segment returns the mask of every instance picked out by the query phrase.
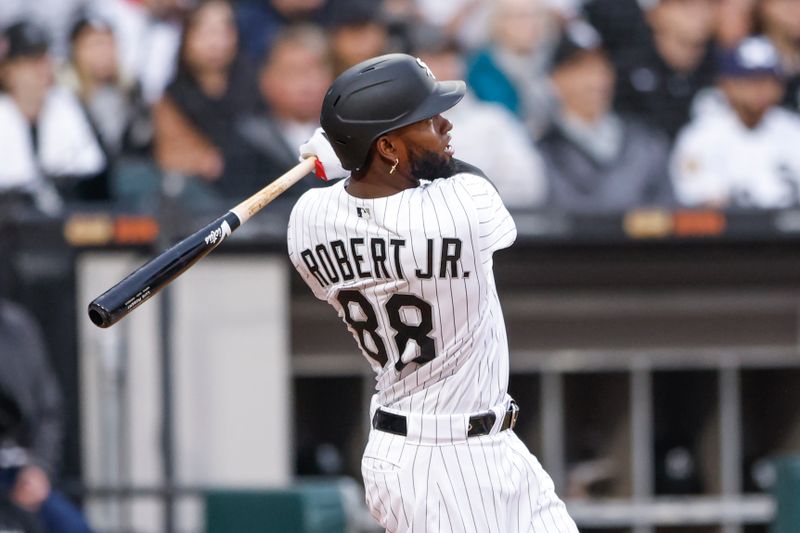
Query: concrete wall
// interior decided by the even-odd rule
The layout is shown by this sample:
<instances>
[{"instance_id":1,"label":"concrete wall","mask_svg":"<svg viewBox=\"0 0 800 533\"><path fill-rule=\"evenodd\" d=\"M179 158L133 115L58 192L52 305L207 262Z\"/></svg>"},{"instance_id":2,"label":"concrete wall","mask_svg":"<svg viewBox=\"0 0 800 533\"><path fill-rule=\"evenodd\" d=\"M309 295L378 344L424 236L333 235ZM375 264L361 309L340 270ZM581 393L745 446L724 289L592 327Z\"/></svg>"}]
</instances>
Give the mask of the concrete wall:
<instances>
[{"instance_id":1,"label":"concrete wall","mask_svg":"<svg viewBox=\"0 0 800 533\"><path fill-rule=\"evenodd\" d=\"M291 472L290 389L287 263L281 258L264 256L212 256L203 260L171 285L173 350L171 393L174 406L174 464L177 485L199 487L210 486L261 487L288 484ZM113 327L103 331L84 319L79 327L83 462L85 482L91 487L108 486L156 487L163 481L161 443L161 309L160 294ZM127 253L104 252L83 254L77 267L79 316L85 316L85 304L141 264L144 258ZM163 511L157 498L140 498L130 505L120 505L111 500L90 499L88 508L93 524L100 529L118 529L141 532L160 532ZM197 499L182 498L177 513L178 531L200 529L201 508Z\"/></svg>"}]
</instances>

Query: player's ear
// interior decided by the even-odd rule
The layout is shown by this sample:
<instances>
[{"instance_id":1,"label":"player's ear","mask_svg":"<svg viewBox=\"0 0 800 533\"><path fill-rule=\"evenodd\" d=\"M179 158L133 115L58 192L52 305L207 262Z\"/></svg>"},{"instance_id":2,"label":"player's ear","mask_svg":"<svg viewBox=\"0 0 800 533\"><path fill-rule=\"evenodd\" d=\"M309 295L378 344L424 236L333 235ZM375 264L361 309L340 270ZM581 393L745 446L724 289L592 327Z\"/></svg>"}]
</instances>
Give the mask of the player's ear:
<instances>
[{"instance_id":1,"label":"player's ear","mask_svg":"<svg viewBox=\"0 0 800 533\"><path fill-rule=\"evenodd\" d=\"M394 138L390 135L382 135L376 140L375 151L382 160L390 165L394 163L399 157L399 146L396 138Z\"/></svg>"}]
</instances>

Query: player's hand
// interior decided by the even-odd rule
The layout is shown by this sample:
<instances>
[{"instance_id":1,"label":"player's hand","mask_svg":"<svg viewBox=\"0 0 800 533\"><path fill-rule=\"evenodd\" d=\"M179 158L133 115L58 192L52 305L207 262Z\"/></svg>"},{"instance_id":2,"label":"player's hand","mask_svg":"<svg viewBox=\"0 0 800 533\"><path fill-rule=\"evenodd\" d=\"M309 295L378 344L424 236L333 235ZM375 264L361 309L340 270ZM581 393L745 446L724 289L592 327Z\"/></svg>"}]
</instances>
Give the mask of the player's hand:
<instances>
[{"instance_id":1,"label":"player's hand","mask_svg":"<svg viewBox=\"0 0 800 533\"><path fill-rule=\"evenodd\" d=\"M322 128L317 128L311 138L304 144L299 147L300 161L314 155L317 159L315 174L323 180L339 179L349 176L350 172L343 168L330 143L324 134Z\"/></svg>"},{"instance_id":2,"label":"player's hand","mask_svg":"<svg viewBox=\"0 0 800 533\"><path fill-rule=\"evenodd\" d=\"M36 466L28 466L21 469L17 475L15 484L10 494L12 501L27 511L34 512L38 510L41 505L51 492L51 483L46 473L40 468Z\"/></svg>"}]
</instances>

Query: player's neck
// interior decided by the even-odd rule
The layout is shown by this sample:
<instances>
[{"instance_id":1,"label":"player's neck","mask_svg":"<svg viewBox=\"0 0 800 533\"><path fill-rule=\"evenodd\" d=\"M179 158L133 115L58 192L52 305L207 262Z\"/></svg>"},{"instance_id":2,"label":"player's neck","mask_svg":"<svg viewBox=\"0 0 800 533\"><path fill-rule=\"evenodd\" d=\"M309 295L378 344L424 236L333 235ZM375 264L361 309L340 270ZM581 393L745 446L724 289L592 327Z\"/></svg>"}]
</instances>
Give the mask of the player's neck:
<instances>
[{"instance_id":1,"label":"player's neck","mask_svg":"<svg viewBox=\"0 0 800 533\"><path fill-rule=\"evenodd\" d=\"M368 199L386 197L403 191L404 190L417 187L420 183L413 176L405 174L399 170L390 176L385 170L377 170L370 168L360 175L355 174L349 179L345 185L348 193L353 197Z\"/></svg>"}]
</instances>

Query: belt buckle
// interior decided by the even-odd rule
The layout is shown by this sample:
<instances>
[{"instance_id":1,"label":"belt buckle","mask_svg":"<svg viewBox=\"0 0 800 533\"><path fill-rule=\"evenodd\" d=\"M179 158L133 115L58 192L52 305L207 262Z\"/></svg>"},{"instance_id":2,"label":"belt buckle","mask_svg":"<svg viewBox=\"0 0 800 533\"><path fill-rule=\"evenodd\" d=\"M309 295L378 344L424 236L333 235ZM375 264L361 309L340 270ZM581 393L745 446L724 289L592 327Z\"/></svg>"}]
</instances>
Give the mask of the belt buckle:
<instances>
[{"instance_id":1,"label":"belt buckle","mask_svg":"<svg viewBox=\"0 0 800 533\"><path fill-rule=\"evenodd\" d=\"M512 415L510 427L512 430L516 425L519 413L519 408L518 404L514 401L512 400L510 403L510 408L512 412L511 417Z\"/></svg>"}]
</instances>

